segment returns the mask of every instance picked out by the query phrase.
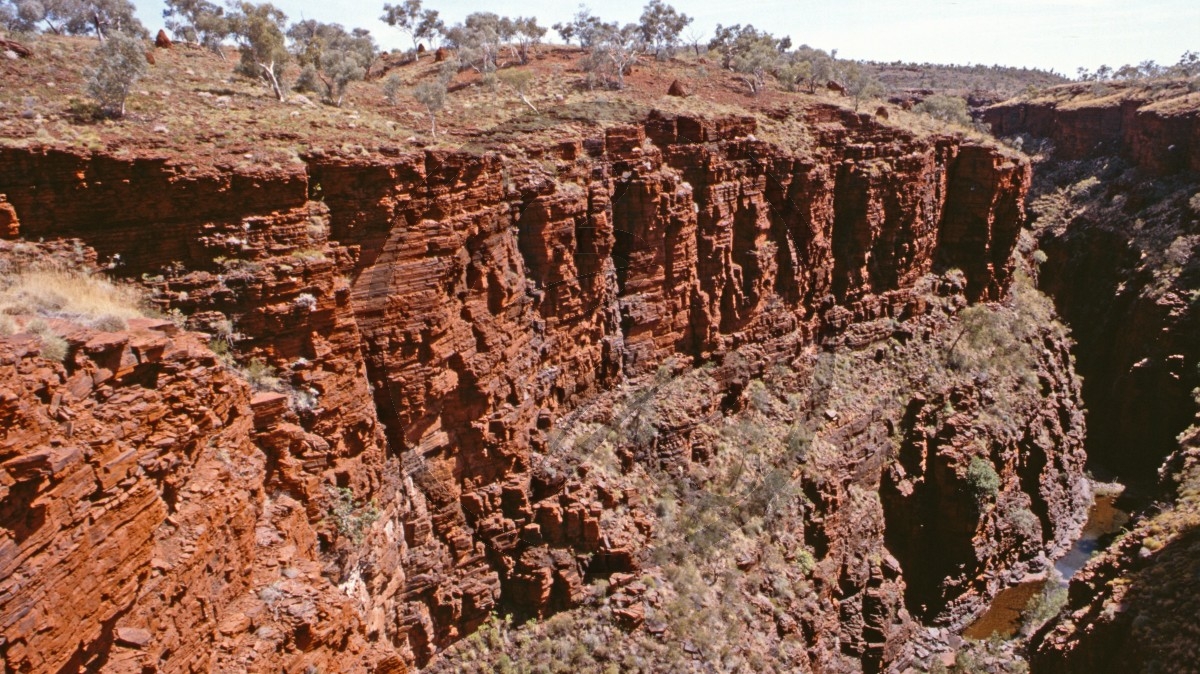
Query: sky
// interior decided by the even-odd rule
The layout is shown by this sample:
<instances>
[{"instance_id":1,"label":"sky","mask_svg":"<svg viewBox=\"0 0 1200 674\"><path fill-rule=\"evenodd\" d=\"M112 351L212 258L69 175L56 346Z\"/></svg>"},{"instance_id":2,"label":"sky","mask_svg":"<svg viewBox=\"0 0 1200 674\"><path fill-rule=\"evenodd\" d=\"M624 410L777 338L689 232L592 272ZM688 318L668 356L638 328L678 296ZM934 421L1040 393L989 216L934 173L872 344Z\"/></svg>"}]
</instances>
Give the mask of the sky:
<instances>
[{"instance_id":1,"label":"sky","mask_svg":"<svg viewBox=\"0 0 1200 674\"><path fill-rule=\"evenodd\" d=\"M751 24L780 36L790 35L795 44L837 50L839 58L893 61L1028 66L1074 75L1078 67L1116 66L1150 60L1174 65L1186 50L1200 51L1200 0L763 0L740 2L725 0L668 0L675 8L695 18L691 28L709 37L717 24ZM312 19L369 29L383 48L411 47L405 34L379 21L384 1L274 0L291 20ZM580 5L572 0L425 0L425 7L438 10L449 25L476 11L490 11L507 16L536 16L543 27L570 19ZM604 0L587 4L605 21L636 22L647 0ZM133 0L142 21L153 31L163 25L161 0ZM558 40L553 30L546 37Z\"/></svg>"}]
</instances>

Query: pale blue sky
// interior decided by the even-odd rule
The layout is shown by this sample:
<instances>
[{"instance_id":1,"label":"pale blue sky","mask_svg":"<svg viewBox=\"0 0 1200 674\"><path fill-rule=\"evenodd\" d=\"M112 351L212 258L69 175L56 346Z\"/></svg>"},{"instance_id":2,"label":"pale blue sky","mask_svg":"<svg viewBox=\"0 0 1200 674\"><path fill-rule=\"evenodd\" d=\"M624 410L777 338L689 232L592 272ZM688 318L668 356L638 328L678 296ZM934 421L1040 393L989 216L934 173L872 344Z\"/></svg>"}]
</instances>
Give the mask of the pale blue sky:
<instances>
[{"instance_id":1,"label":"pale blue sky","mask_svg":"<svg viewBox=\"0 0 1200 674\"><path fill-rule=\"evenodd\" d=\"M765 0L753 1L680 0L671 4L696 19L692 26L709 35L716 24L750 23L779 35L791 35L795 43L837 50L844 58L968 64L975 63L1042 67L1073 76L1078 66L1118 65L1150 59L1173 65L1186 49L1200 51L1200 0ZM402 34L377 20L384 1L275 0L291 19L310 18L369 28L384 47L410 46ZM571 18L579 4L571 0L426 0L425 6L439 10L448 23L456 22L472 11L490 11L509 16L536 16L544 26ZM604 20L636 21L646 0L599 0L588 5ZM143 21L153 30L163 25L159 0L134 0Z\"/></svg>"}]
</instances>

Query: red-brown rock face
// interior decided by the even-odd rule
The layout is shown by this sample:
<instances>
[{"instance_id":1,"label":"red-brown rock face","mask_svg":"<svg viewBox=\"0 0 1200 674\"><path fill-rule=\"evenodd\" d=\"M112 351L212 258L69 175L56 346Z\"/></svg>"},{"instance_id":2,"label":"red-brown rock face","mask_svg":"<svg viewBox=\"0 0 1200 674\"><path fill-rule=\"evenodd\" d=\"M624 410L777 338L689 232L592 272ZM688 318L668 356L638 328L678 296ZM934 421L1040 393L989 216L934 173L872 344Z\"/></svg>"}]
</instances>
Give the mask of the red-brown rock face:
<instances>
[{"instance_id":1,"label":"red-brown rock face","mask_svg":"<svg viewBox=\"0 0 1200 674\"><path fill-rule=\"evenodd\" d=\"M166 665L170 671L278 671L282 668L363 666L370 659L353 605L322 576L315 537L301 503L268 488L268 459L255 432L257 408L245 383L220 366L210 349L169 322L137 319L123 332L100 332L57 322L53 328L66 334L70 351L62 364L39 356L39 340L28 333L0 340L0 572L0 613L3 617L3 660L7 671L93 671L138 672Z\"/></svg>"},{"instance_id":2,"label":"red-brown rock face","mask_svg":"<svg viewBox=\"0 0 1200 674\"><path fill-rule=\"evenodd\" d=\"M1200 171L1200 116L1194 108L1172 111L1153 104L1148 95L1146 99L1128 98L1116 103L1100 100L1092 104L1015 103L997 105L984 111L983 119L998 137L1024 133L1054 141L1056 151L1063 159L1079 159L1107 154L1124 156L1137 165L1155 174L1169 174L1184 171Z\"/></svg>"},{"instance_id":3,"label":"red-brown rock face","mask_svg":"<svg viewBox=\"0 0 1200 674\"><path fill-rule=\"evenodd\" d=\"M1197 112L1186 92L1171 103L1127 100L1118 105L1089 100L1084 89L1079 101L1054 105L1003 105L988 111L1000 133L1028 133L1053 139L1057 147L1038 168L1031 203L1040 213L1034 227L1046 256L1040 281L1073 328L1083 395L1088 407L1088 455L1093 461L1127 478L1160 481L1155 505L1138 513L1128 529L1071 579L1068 605L1030 644L1031 667L1036 673L1194 671L1199 640L1190 616L1196 615L1198 507L1196 405L1199 317L1194 300L1198 279L1193 239L1199 213L1187 203L1200 189L1195 171L1200 167Z\"/></svg>"},{"instance_id":4,"label":"red-brown rock face","mask_svg":"<svg viewBox=\"0 0 1200 674\"><path fill-rule=\"evenodd\" d=\"M811 154L797 157L753 137L754 120L653 117L644 124L609 129L604 136L527 151L541 161L434 151L391 157L306 157L307 167L263 172L194 173L162 161L0 148L0 189L15 207L24 237L78 236L123 273L150 283L160 303L190 315L189 325L219 335L244 364L256 358L274 367L286 395L258 394L253 432L245 389L192 350L179 353L158 384L185 387L166 401L166 417L137 406L154 391L131 388L129 423L175 419L159 431L187 456L166 459L154 433L127 431L122 450L96 449L89 471L148 452L165 482L203 473L204 506L188 518L165 519L178 492L159 487L146 466L128 483L145 493L106 535L121 551L179 545L125 565L98 565L87 547L59 568L60 544L88 536L90 510L73 511L40 532L52 546L39 551L17 542L19 524L9 527L8 549L32 556L1 613L9 666L52 669L90 657L115 657L111 644L143 641L141 632L113 633L118 626L150 631L174 670L209 666L215 625L235 655L262 639L307 665L341 649L357 655L369 639L377 662L389 651L416 663L467 633L500 605L537 615L578 602L583 574L632 571L637 530L600 530L601 514L622 501L538 472L532 454L545 448L557 418L597 391L679 354L700 359L785 334L802 345L863 320L921 312L908 286L930 270L960 267L973 298L994 298L1005 292L1029 166L996 150L943 138L916 138L831 106L800 112L816 138ZM69 375L14 357L8 381L24 382L14 404L56 405L41 381ZM56 468L4 501L74 507L83 492L59 495ZM92 636L74 662L67 632L40 632L23 606L51 614L81 613L63 623ZM85 570L104 596L90 603L36 593ZM349 495L363 529L355 535L337 515L339 493ZM12 446L18 459L49 440L45 429ZM225 396L195 410L187 400L205 400L211 387ZM299 603L281 613L278 593ZM327 577L346 594L333 600ZM158 598L139 604L139 587Z\"/></svg>"}]
</instances>

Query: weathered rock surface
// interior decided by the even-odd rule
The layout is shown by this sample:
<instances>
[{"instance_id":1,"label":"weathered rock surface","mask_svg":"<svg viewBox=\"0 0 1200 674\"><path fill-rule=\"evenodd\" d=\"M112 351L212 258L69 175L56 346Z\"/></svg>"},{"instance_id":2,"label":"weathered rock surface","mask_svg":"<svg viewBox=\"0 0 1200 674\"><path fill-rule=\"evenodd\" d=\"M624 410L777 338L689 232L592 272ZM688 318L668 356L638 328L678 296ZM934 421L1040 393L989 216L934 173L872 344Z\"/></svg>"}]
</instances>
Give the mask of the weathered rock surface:
<instances>
[{"instance_id":1,"label":"weathered rock surface","mask_svg":"<svg viewBox=\"0 0 1200 674\"><path fill-rule=\"evenodd\" d=\"M6 671L144 671L167 665L171 671L277 671L316 667L347 672L383 658L368 645L353 604L321 574L315 537L301 504L268 487L268 456L261 450L248 386L221 366L204 343L167 321L134 319L123 332L99 332L59 322L51 327L66 335L70 350L63 364L39 356L39 340L26 332L0 340L0 551L0 609Z\"/></svg>"},{"instance_id":2,"label":"weathered rock surface","mask_svg":"<svg viewBox=\"0 0 1200 674\"><path fill-rule=\"evenodd\" d=\"M1200 315L1194 310L1198 276L1194 247L1197 211L1187 203L1200 189L1199 114L1186 95L1172 100L1167 94L1126 86L1101 89L1102 97L1078 87L1071 102L1006 104L990 109L985 116L1001 134L1025 133L1054 140L1054 151L1038 169L1034 187L1035 228L1047 257L1041 272L1042 284L1072 327L1088 411L1088 453L1101 465L1147 483L1158 475L1161 503L1137 515L1131 528L1072 579L1067 609L1033 639L1031 665L1034 672L1141 672L1194 670L1200 637L1187 617L1195 615L1197 564L1195 530L1200 521L1197 493L1195 416Z\"/></svg>"},{"instance_id":3,"label":"weathered rock surface","mask_svg":"<svg viewBox=\"0 0 1200 674\"><path fill-rule=\"evenodd\" d=\"M1025 133L1052 140L1060 157L1064 159L1080 159L1102 155L1120 155L1143 169L1161 175L1187 171L1200 171L1200 113L1194 104L1177 105L1161 99L1168 98L1160 92L1140 91L1137 83L1107 83L1100 86L1100 94L1092 92L1090 85L1077 86L1071 100L1062 101L1002 103L984 110L983 121L991 125L992 132L999 137ZM1186 82L1178 95L1187 96Z\"/></svg>"},{"instance_id":4,"label":"weathered rock surface","mask_svg":"<svg viewBox=\"0 0 1200 674\"><path fill-rule=\"evenodd\" d=\"M142 496L106 540L123 551L182 545L116 566L62 567L73 577L93 577L102 599L91 602L34 593L54 588L56 551L90 531L87 511L71 510L58 528L38 528L49 547L10 546L28 557L1 617L9 666L54 669L91 658L116 658L118 645L187 670L254 656L265 670L362 656L390 667L421 662L471 631L498 606L540 616L580 601L583 575L635 571L638 518L600 525L606 510L640 506L591 484L538 473L533 462L559 417L589 397L676 354L701 359L772 339L808 345L874 319L919 315L924 302L910 287L933 269L962 268L971 299L1000 298L1010 281L1009 257L1021 225L1029 164L990 147L907 135L872 118L829 106L803 111L817 141L810 154L798 157L753 137L753 118L702 119L664 116L531 152L543 162L438 151L373 158L312 155L301 168L198 173L155 158L124 159L36 149L0 148L0 183L28 238L78 236L125 275L146 281L163 307L180 309L245 364L257 358L274 368L280 394L255 397L198 351L159 376L159 387L178 380L179 427L164 428L186 455L161 463L162 489L145 467L121 474ZM35 485L5 496L6 513L59 484L38 461L17 470ZM22 369L44 371L13 355L13 377L27 389L12 404L55 406ZM65 627L39 632L24 606L42 611L88 636L77 656ZM166 519L185 488L200 492L191 519ZM59 427L10 445L18 458L47 443ZM164 451L129 429L128 456ZM143 646L112 631L121 626L152 633ZM53 493L44 502L72 510L80 497ZM228 650L211 650L217 633L228 636ZM68 376L52 368L37 382ZM224 398L205 390L219 381Z\"/></svg>"}]
</instances>

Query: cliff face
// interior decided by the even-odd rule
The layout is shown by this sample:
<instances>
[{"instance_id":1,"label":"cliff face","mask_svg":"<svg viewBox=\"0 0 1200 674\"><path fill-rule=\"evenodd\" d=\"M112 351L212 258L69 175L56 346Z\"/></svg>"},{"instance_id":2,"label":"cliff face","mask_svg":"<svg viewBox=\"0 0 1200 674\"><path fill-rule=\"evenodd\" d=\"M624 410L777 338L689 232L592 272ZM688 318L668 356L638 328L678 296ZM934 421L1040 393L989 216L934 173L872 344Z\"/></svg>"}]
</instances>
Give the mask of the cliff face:
<instances>
[{"instance_id":1,"label":"cliff face","mask_svg":"<svg viewBox=\"0 0 1200 674\"><path fill-rule=\"evenodd\" d=\"M1183 96L1183 103L1171 100L1168 94L1139 91L1138 85L1110 83L1057 89L1071 94L1070 98L1062 100L1003 103L984 110L983 118L998 138L1022 133L1054 141L1056 154L1060 159L1073 160L1105 155L1119 156L1152 173L1164 175L1187 171L1200 171L1200 116L1193 103L1188 103L1186 85L1174 95Z\"/></svg>"},{"instance_id":2,"label":"cliff face","mask_svg":"<svg viewBox=\"0 0 1200 674\"><path fill-rule=\"evenodd\" d=\"M340 662L354 668L384 658L371 650L356 625L356 607L322 575L317 542L302 503L272 488L265 400L224 367L196 335L182 332L172 321L131 318L127 328L112 332L83 327L63 318L49 326L66 337L67 353L61 362L42 356L40 340L29 332L0 340L0 417L4 430L0 477L3 656L8 671L144 671L168 664L173 671L251 669L263 671L307 664L338 670ZM53 247L0 242L0 259L8 270L22 255L38 264L65 258L81 245Z\"/></svg>"},{"instance_id":3,"label":"cliff face","mask_svg":"<svg viewBox=\"0 0 1200 674\"><path fill-rule=\"evenodd\" d=\"M4 496L12 591L0 608L8 667L39 670L115 656L119 644L173 672L206 668L214 634L227 636L230 652L247 668L300 670L342 651L389 668L422 661L469 632L500 606L539 616L580 601L583 576L635 571L641 530L635 520L606 516L629 503L588 484L571 491L536 467L559 418L599 391L657 367L668 357L717 358L740 346L783 339L794 347L841 337L864 321L919 315L926 305L912 285L931 271L962 268L971 299L998 298L1011 280L1008 260L1022 222L1029 165L995 150L946 138L916 138L836 107L800 111L817 138L811 154L796 157L753 137L753 119L703 120L656 115L642 124L608 129L602 138L573 139L512 157L440 152L364 157L310 155L294 167L203 172L157 159L0 148L0 186L23 238L79 237L121 274L143 281L163 308L179 309L220 348L260 372L254 399L187 336L167 337L156 391L118 377L109 387L133 387L119 417L173 419L171 428L92 449L97 463L69 464L89 473L124 460L122 477L97 491L124 504L115 513L68 486L76 479L55 455L19 483ZM91 603L33 591L102 558L81 542L101 509L113 521L104 544L140 558L88 568L103 598ZM61 371L13 353L10 373L51 415L63 413L47 382L90 370L84 359ZM71 510L35 538L19 520L41 501ZM7 437L16 465L63 429ZM36 628L32 606L47 614L78 616L59 631ZM188 488L200 493L186 517L171 514ZM153 416L135 402L181 407ZM149 553L159 541L182 552ZM6 406L32 404L18 392ZM869 573L845 582L869 585ZM208 477L191 488L188 475Z\"/></svg>"},{"instance_id":4,"label":"cliff face","mask_svg":"<svg viewBox=\"0 0 1200 674\"><path fill-rule=\"evenodd\" d=\"M1196 579L1195 530L1200 514L1196 499L1196 412L1198 316L1194 301L1200 280L1194 251L1200 204L1189 203L1200 190L1197 111L1191 97L1152 102L1131 94L1118 104L1082 96L1070 103L1002 105L986 113L1001 133L1027 133L1055 140L1055 150L1036 170L1032 193L1033 227L1048 258L1042 266L1041 283L1073 328L1084 399L1089 410L1088 456L1123 476L1146 481L1159 477L1156 507L1138 514L1129 530L1072 579L1068 607L1033 640L1031 665L1038 672L1169 671L1192 664L1198 641L1192 628L1180 622L1180 616L1193 615Z\"/></svg>"},{"instance_id":5,"label":"cliff face","mask_svg":"<svg viewBox=\"0 0 1200 674\"><path fill-rule=\"evenodd\" d=\"M1053 154L1039 167L1031 202L1040 246L1049 257L1040 274L1043 288L1052 296L1077 337L1078 368L1084 379L1084 393L1090 411L1089 452L1110 468L1132 476L1152 477L1166 456L1177 448L1176 438L1191 422L1195 410L1190 393L1200 382L1193 364L1200 357L1193 338L1199 327L1189 297L1196 283L1191 251L1196 212L1187 202L1197 191L1195 171L1200 170L1200 123L1195 106L1187 97L1154 101L1152 92L1131 91L1114 96L1075 92L1070 100L999 105L984 113L998 135L1025 133L1054 140Z\"/></svg>"}]
</instances>

